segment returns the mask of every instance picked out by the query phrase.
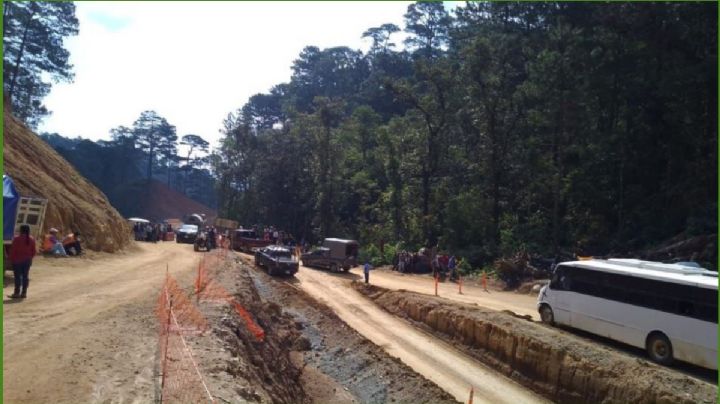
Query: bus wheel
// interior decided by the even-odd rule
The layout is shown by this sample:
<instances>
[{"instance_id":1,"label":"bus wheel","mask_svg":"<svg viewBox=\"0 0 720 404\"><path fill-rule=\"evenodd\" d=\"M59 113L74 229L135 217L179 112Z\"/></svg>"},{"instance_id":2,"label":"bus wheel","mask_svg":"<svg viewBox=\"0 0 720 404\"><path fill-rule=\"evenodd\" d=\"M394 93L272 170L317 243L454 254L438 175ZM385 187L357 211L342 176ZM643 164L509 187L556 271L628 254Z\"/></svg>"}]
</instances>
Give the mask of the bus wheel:
<instances>
[{"instance_id":1,"label":"bus wheel","mask_svg":"<svg viewBox=\"0 0 720 404\"><path fill-rule=\"evenodd\" d=\"M554 315L552 310L550 306L546 304L544 304L540 307L539 311L541 319L542 322L548 324L553 325L554 323Z\"/></svg>"},{"instance_id":2,"label":"bus wheel","mask_svg":"<svg viewBox=\"0 0 720 404\"><path fill-rule=\"evenodd\" d=\"M663 365L670 365L673 361L673 352L672 345L668 338L662 332L654 332L649 335L646 344L648 354L652 360Z\"/></svg>"}]
</instances>

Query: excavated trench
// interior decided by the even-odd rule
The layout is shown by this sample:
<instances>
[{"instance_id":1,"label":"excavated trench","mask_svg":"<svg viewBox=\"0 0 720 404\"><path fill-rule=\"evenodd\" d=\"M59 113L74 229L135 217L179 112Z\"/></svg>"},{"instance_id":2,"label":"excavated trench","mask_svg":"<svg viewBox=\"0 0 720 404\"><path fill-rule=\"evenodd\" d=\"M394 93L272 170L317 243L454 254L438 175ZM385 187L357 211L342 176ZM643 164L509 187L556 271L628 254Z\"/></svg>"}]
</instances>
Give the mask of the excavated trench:
<instances>
[{"instance_id":1,"label":"excavated trench","mask_svg":"<svg viewBox=\"0 0 720 404\"><path fill-rule=\"evenodd\" d=\"M324 402L340 403L373 402L456 403L453 397L351 329L328 308L292 285L293 280L273 278L239 261L227 265L216 278L252 316L254 320L265 332L265 339L261 343L229 306L203 304L201 309L213 325L214 346L196 347L203 357L200 362L208 371L208 384L222 402L299 403Z\"/></svg>"},{"instance_id":2,"label":"excavated trench","mask_svg":"<svg viewBox=\"0 0 720 404\"><path fill-rule=\"evenodd\" d=\"M403 317L438 336L460 346L474 357L527 387L555 401L562 403L590 402L595 403L711 403L716 401L717 387L678 373L641 359L627 356L541 324L518 318L508 313L498 312L405 291L394 291L353 281L353 287L390 313Z\"/></svg>"}]
</instances>

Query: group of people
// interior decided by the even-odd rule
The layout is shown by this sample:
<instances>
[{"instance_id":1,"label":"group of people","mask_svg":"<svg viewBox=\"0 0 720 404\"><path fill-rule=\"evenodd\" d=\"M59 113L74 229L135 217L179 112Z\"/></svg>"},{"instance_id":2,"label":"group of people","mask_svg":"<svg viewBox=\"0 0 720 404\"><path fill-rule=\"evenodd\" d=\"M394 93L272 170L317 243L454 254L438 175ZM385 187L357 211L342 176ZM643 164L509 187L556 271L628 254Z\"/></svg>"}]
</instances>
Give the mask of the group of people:
<instances>
[{"instance_id":1,"label":"group of people","mask_svg":"<svg viewBox=\"0 0 720 404\"><path fill-rule=\"evenodd\" d=\"M206 226L204 232L206 236L208 250L217 248L218 240L222 245L223 235L219 234L215 227L211 226Z\"/></svg>"},{"instance_id":2,"label":"group of people","mask_svg":"<svg viewBox=\"0 0 720 404\"><path fill-rule=\"evenodd\" d=\"M48 235L47 233L44 237L43 244L41 250L44 253L59 257L74 256L82 255L82 248L80 240L80 232L75 230L68 234L62 238L58 237L59 230L55 228L51 228Z\"/></svg>"},{"instance_id":3,"label":"group of people","mask_svg":"<svg viewBox=\"0 0 720 404\"><path fill-rule=\"evenodd\" d=\"M278 245L295 246L296 244L295 240L290 233L277 229L273 226L264 228L263 233L263 240L270 241L274 244ZM253 226L253 230L257 233L257 226Z\"/></svg>"},{"instance_id":4,"label":"group of people","mask_svg":"<svg viewBox=\"0 0 720 404\"><path fill-rule=\"evenodd\" d=\"M395 259L393 269L402 273L431 271L433 276L438 275L444 276L449 274L451 281L458 278L457 267L458 261L454 255L443 254L439 254L430 249L423 248L416 252L410 252L403 250L398 253Z\"/></svg>"},{"instance_id":5,"label":"group of people","mask_svg":"<svg viewBox=\"0 0 720 404\"><path fill-rule=\"evenodd\" d=\"M164 223L138 223L140 222L134 224L133 231L135 241L159 242L166 239L165 235L173 231L172 225Z\"/></svg>"}]
</instances>

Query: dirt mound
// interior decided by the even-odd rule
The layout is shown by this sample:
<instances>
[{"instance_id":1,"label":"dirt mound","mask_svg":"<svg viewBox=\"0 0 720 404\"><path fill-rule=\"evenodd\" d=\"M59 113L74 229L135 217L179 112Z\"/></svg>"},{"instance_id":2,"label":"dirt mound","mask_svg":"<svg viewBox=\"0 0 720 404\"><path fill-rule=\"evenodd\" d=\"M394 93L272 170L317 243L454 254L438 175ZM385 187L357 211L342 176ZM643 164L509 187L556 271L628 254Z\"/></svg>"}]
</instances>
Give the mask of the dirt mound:
<instances>
[{"instance_id":1,"label":"dirt mound","mask_svg":"<svg viewBox=\"0 0 720 404\"><path fill-rule=\"evenodd\" d=\"M149 187L146 182L134 192L138 196L136 199L136 205L133 210L137 216L143 217L155 221L163 220L169 218L183 218L187 215L193 213L200 213L206 215L206 220L212 221L217 216L217 212L211 208L191 199L183 194L168 187L164 184L155 180L151 180Z\"/></svg>"},{"instance_id":2,"label":"dirt mound","mask_svg":"<svg viewBox=\"0 0 720 404\"><path fill-rule=\"evenodd\" d=\"M644 360L623 355L537 323L530 322L505 313L445 301L438 298L402 291L391 291L378 287L355 282L353 286L389 312L415 321L438 335L465 346L480 360L524 385L558 402L565 403L583 402L688 403L714 402L717 389L712 385L672 371Z\"/></svg>"},{"instance_id":3,"label":"dirt mound","mask_svg":"<svg viewBox=\"0 0 720 404\"><path fill-rule=\"evenodd\" d=\"M105 195L75 170L76 169L22 123L6 110L4 114L4 172L13 178L20 195L37 196L48 199L48 206L44 223L44 232L53 226L65 232L73 230L79 231L82 235L84 246L92 250L114 252L128 244L130 231L126 222L109 202Z\"/></svg>"}]
</instances>

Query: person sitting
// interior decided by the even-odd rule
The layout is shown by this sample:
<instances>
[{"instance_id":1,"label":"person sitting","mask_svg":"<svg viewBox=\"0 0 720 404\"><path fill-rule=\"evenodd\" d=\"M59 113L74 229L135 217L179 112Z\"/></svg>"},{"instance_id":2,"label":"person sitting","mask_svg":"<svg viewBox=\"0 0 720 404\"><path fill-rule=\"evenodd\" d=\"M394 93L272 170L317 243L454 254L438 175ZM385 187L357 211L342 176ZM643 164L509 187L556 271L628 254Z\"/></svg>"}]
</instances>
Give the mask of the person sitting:
<instances>
[{"instance_id":1,"label":"person sitting","mask_svg":"<svg viewBox=\"0 0 720 404\"><path fill-rule=\"evenodd\" d=\"M82 249L80 243L80 232L74 231L66 236L63 240L62 244L64 248L68 255L75 256L81 255Z\"/></svg>"},{"instance_id":2,"label":"person sitting","mask_svg":"<svg viewBox=\"0 0 720 404\"><path fill-rule=\"evenodd\" d=\"M57 239L58 230L52 227L49 231L49 235L46 235L43 244L43 252L51 254L57 256L68 256L64 248L62 243Z\"/></svg>"}]
</instances>

